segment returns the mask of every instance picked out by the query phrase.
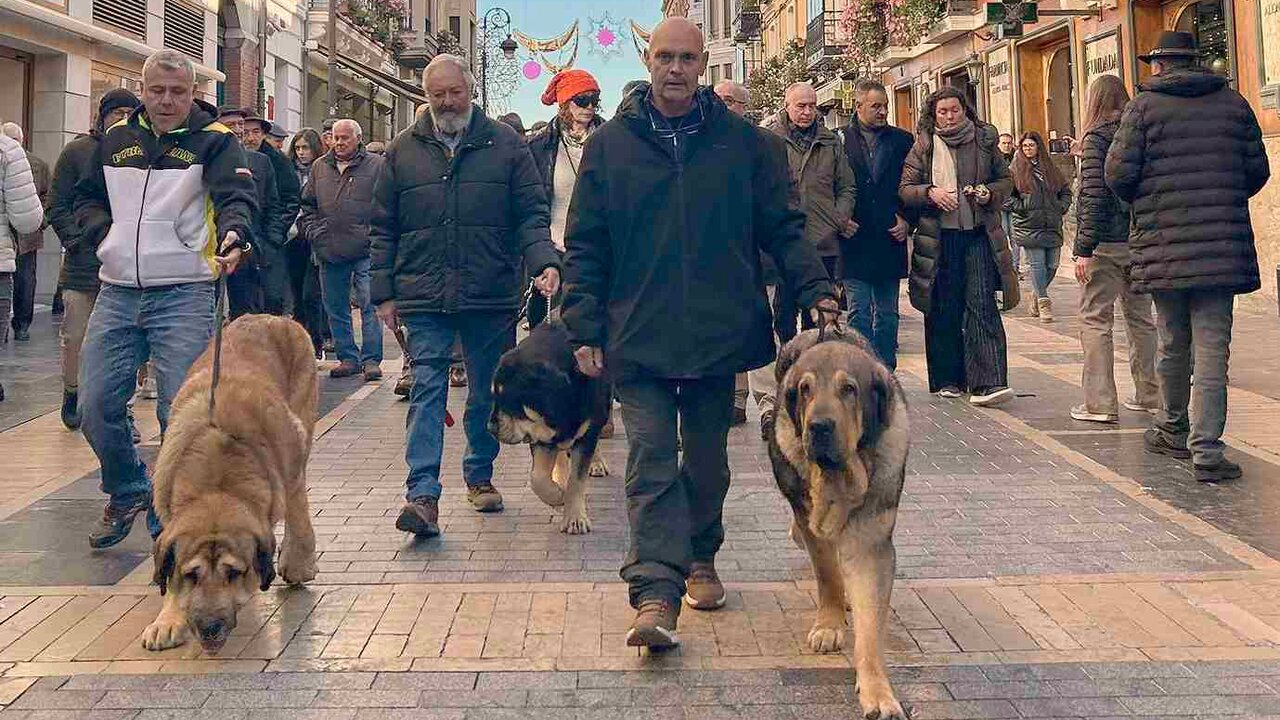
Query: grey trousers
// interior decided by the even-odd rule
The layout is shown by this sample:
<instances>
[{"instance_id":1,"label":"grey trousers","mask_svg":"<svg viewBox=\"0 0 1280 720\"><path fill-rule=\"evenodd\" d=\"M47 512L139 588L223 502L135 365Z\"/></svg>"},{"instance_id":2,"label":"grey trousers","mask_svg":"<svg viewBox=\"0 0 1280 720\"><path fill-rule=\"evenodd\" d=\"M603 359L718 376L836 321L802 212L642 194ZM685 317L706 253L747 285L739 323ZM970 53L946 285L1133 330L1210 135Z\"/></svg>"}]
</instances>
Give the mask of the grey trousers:
<instances>
[{"instance_id":1,"label":"grey trousers","mask_svg":"<svg viewBox=\"0 0 1280 720\"><path fill-rule=\"evenodd\" d=\"M617 382L614 394L620 402L629 445L625 483L631 542L620 576L629 584L630 602L636 608L643 599L662 598L677 602L685 593L685 581L691 562L713 560L724 540L722 513L730 479L727 445L733 407L734 375L689 380L641 379ZM677 450L677 426L682 449Z\"/></svg>"},{"instance_id":2,"label":"grey trousers","mask_svg":"<svg viewBox=\"0 0 1280 720\"><path fill-rule=\"evenodd\" d=\"M1155 377L1156 329L1152 316L1152 301L1150 296L1133 292L1126 276L1130 253L1126 243L1100 243L1094 251L1088 276L1082 290L1080 307L1081 325L1080 338L1084 355L1083 386L1086 408L1091 412L1115 415L1120 411L1115 380L1113 330L1116 300L1120 302L1127 329L1131 375L1135 386L1135 400L1144 407L1153 408L1160 406L1159 387Z\"/></svg>"},{"instance_id":3,"label":"grey trousers","mask_svg":"<svg viewBox=\"0 0 1280 720\"><path fill-rule=\"evenodd\" d=\"M1155 427L1175 443L1185 440L1196 465L1214 465L1222 459L1224 448L1221 438L1226 423L1229 351L1233 321L1234 295L1218 291L1156 292L1153 296L1156 306L1160 340L1156 368L1160 381L1163 410L1156 416ZM1194 400L1195 408L1194 419L1189 412L1193 389L1190 382L1193 355L1195 371Z\"/></svg>"}]
</instances>

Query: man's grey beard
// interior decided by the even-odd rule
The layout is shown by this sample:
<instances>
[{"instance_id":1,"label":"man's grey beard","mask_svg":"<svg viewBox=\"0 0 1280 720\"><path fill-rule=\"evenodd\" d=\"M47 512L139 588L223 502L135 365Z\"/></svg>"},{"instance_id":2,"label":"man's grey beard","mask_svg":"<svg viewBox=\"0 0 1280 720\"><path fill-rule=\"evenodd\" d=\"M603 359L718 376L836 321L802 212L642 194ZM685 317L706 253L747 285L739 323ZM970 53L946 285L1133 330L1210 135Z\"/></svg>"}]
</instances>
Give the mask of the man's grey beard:
<instances>
[{"instance_id":1,"label":"man's grey beard","mask_svg":"<svg viewBox=\"0 0 1280 720\"><path fill-rule=\"evenodd\" d=\"M452 111L438 111L434 108L430 108L430 114L436 130L447 135L456 135L466 131L471 121L473 108L468 107L465 113L460 113Z\"/></svg>"}]
</instances>

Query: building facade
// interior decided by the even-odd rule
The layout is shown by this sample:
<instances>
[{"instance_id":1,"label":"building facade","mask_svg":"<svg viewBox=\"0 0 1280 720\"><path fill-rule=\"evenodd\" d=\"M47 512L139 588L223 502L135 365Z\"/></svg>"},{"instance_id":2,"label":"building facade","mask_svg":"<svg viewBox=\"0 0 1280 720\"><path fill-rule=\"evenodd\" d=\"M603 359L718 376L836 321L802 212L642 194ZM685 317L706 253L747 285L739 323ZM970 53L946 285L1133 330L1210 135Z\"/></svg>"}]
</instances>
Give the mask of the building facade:
<instances>
[{"instance_id":1,"label":"building facade","mask_svg":"<svg viewBox=\"0 0 1280 720\"><path fill-rule=\"evenodd\" d=\"M1083 114L1089 83L1107 73L1122 78L1132 94L1149 75L1149 68L1136 57L1152 48L1161 30L1179 30L1195 34L1207 67L1230 78L1233 86L1249 101L1261 124L1272 167L1272 182L1253 200L1252 209L1264 290L1247 299L1247 303L1274 303L1277 296L1277 267L1280 262L1280 117L1277 113L1277 98L1280 94L1280 4L1266 0L1045 0L1039 3L1040 22L1025 25L1022 37L999 40L985 24L984 4L965 0L949 0L942 18L913 47L889 47L879 58L882 79L890 91L894 124L909 129L915 126L922 98L945 83L965 90L983 118L1009 134L1037 130L1054 145L1060 166L1074 173L1065 142L1052 143L1053 139L1079 138L1083 131Z\"/></svg>"},{"instance_id":2,"label":"building facade","mask_svg":"<svg viewBox=\"0 0 1280 720\"><path fill-rule=\"evenodd\" d=\"M734 21L738 16L742 0L704 0L704 35L706 39L709 58L707 70L703 78L704 83L712 85L724 79L732 80L740 82L744 81L743 53L735 39Z\"/></svg>"},{"instance_id":3,"label":"building facade","mask_svg":"<svg viewBox=\"0 0 1280 720\"><path fill-rule=\"evenodd\" d=\"M27 150L53 166L66 143L90 129L101 95L114 88L125 87L140 93L141 69L145 58L160 48L176 48L191 57L197 68L197 95L215 102L217 84L226 79L218 69L217 14L208 3L188 0L3 0L0 4L0 120L16 122L25 129ZM38 294L45 299L53 294L60 263L60 245L50 230L38 261Z\"/></svg>"}]
</instances>

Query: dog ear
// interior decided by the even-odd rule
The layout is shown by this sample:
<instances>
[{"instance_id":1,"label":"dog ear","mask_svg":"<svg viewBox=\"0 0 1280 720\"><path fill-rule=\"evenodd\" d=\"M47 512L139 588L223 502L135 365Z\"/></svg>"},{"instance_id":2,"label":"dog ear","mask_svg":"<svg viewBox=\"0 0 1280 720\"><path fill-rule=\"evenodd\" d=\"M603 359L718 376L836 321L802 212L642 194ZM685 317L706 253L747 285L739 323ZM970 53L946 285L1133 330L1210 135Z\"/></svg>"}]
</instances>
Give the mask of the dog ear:
<instances>
[{"instance_id":1,"label":"dog ear","mask_svg":"<svg viewBox=\"0 0 1280 720\"><path fill-rule=\"evenodd\" d=\"M859 441L859 448L873 447L882 433L888 420L893 398L892 388L882 372L872 371L869 389L861 396L863 433Z\"/></svg>"},{"instance_id":2,"label":"dog ear","mask_svg":"<svg viewBox=\"0 0 1280 720\"><path fill-rule=\"evenodd\" d=\"M174 572L176 559L175 554L175 542L168 541L163 534L154 543L153 563L155 568L153 578L153 583L159 586L160 593L163 597L166 593L168 581L172 578Z\"/></svg>"},{"instance_id":3,"label":"dog ear","mask_svg":"<svg viewBox=\"0 0 1280 720\"><path fill-rule=\"evenodd\" d=\"M784 404L786 412L791 421L797 435L802 434L802 427L799 406L799 393L798 382L786 384L784 396Z\"/></svg>"},{"instance_id":4,"label":"dog ear","mask_svg":"<svg viewBox=\"0 0 1280 720\"><path fill-rule=\"evenodd\" d=\"M265 591L269 589L276 576L274 563L275 547L274 536L269 536L271 540L265 540L259 537L257 541L254 565L260 579L260 590Z\"/></svg>"}]
</instances>

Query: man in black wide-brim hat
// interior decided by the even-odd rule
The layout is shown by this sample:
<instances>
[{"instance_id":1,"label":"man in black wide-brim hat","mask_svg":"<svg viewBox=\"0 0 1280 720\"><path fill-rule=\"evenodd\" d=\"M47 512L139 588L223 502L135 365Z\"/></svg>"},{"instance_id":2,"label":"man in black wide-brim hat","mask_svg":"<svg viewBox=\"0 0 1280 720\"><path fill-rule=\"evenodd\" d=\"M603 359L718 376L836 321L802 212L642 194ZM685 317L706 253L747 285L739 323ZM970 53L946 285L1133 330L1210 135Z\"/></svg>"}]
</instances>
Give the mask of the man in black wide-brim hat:
<instances>
[{"instance_id":1,"label":"man in black wide-brim hat","mask_svg":"<svg viewBox=\"0 0 1280 720\"><path fill-rule=\"evenodd\" d=\"M1268 183L1269 168L1258 121L1245 99L1228 86L1228 79L1201 67L1194 37L1188 33L1163 31L1154 49L1139 58L1151 66L1152 76L1125 111L1106 161L1106 182L1119 198L1132 204L1133 226L1130 236L1132 290L1152 294L1158 311L1160 343L1157 366L1163 405L1145 438L1147 451L1193 461L1196 479L1206 483L1240 478L1240 466L1226 458L1221 437L1226 423L1228 362L1235 295L1253 292L1261 286L1248 201ZM1197 418L1189 418L1191 358L1194 351Z\"/></svg>"}]
</instances>

